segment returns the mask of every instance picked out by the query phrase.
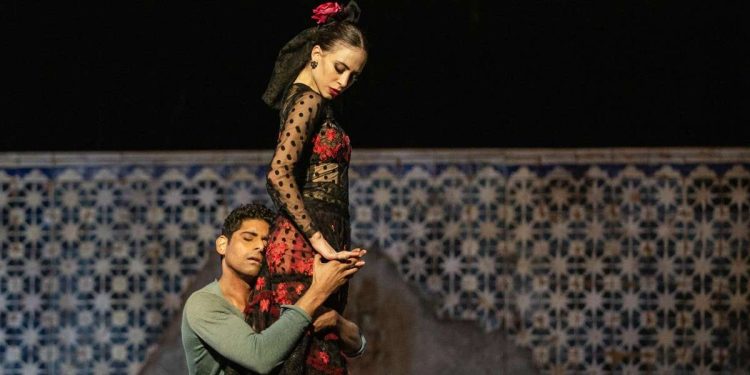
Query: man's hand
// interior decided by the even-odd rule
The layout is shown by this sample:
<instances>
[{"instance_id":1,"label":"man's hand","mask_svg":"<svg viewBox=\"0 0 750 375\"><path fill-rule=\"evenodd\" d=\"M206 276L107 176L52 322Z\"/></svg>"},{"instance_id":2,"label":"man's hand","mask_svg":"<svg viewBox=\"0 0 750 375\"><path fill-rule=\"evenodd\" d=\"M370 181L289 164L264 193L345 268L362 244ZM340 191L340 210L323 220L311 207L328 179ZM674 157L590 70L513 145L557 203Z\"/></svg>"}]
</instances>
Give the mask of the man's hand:
<instances>
[{"instance_id":1,"label":"man's hand","mask_svg":"<svg viewBox=\"0 0 750 375\"><path fill-rule=\"evenodd\" d=\"M365 263L361 258L366 252L366 250L356 249L349 252L353 255L345 261L328 261L324 263L320 254L316 253L314 259L312 281L308 291L297 301L296 305L301 308L311 316L313 316L316 309L333 293L341 286L347 282L349 278L359 270Z\"/></svg>"},{"instance_id":2,"label":"man's hand","mask_svg":"<svg viewBox=\"0 0 750 375\"><path fill-rule=\"evenodd\" d=\"M345 261L330 261L323 263L321 254L316 253L314 259L312 281L310 288L318 287L327 296L331 294L342 285L347 282L349 278L361 268L365 263L359 255L367 252L363 250L356 249L351 252L352 256Z\"/></svg>"},{"instance_id":3,"label":"man's hand","mask_svg":"<svg viewBox=\"0 0 750 375\"><path fill-rule=\"evenodd\" d=\"M316 332L327 329L332 328L336 328L339 323L340 316L337 311L326 307L321 307L318 315L313 322L314 330Z\"/></svg>"},{"instance_id":4,"label":"man's hand","mask_svg":"<svg viewBox=\"0 0 750 375\"><path fill-rule=\"evenodd\" d=\"M341 347L345 353L355 353L359 351L363 344L361 340L360 331L359 327L353 322L343 317L335 310L324 307L319 308L319 314L315 319L313 323L314 331L317 332L328 329L335 329L340 338Z\"/></svg>"}]
</instances>

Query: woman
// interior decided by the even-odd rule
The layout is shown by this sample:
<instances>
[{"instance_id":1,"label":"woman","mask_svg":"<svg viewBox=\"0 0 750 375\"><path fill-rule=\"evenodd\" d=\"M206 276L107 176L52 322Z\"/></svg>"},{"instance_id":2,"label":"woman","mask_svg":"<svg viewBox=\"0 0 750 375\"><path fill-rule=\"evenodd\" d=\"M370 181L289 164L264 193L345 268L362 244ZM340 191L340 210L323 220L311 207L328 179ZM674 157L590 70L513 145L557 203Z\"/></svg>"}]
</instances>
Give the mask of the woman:
<instances>
[{"instance_id":1,"label":"woman","mask_svg":"<svg viewBox=\"0 0 750 375\"><path fill-rule=\"evenodd\" d=\"M350 250L350 233L348 207L348 168L351 150L348 136L335 120L329 103L351 86L364 67L367 57L365 37L355 24L359 14L357 4L352 2L344 9L336 3L325 3L315 9L312 16L319 24L302 32L284 46L279 54L270 83L263 97L265 102L280 111L280 132L267 177L268 191L279 210L266 252L267 277L258 279L255 296L249 307L248 318L256 329L262 329L277 318L280 304L293 304L310 284L312 260L316 251L329 260L356 262L365 251ZM359 343L359 337L340 337L335 328L306 335L284 364L281 373L346 373L346 362L340 352L351 348L353 342ZM339 314L343 313L347 298L347 288L343 287L324 304ZM343 319L338 315L335 320Z\"/></svg>"}]
</instances>

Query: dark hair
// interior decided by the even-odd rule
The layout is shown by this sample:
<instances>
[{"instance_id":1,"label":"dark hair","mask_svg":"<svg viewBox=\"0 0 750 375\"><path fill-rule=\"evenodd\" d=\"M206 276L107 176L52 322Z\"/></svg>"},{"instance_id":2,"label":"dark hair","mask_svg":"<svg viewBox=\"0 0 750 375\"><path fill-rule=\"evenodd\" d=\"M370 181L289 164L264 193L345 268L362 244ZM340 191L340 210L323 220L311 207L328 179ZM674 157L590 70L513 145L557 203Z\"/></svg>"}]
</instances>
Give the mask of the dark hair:
<instances>
[{"instance_id":1,"label":"dark hair","mask_svg":"<svg viewBox=\"0 0 750 375\"><path fill-rule=\"evenodd\" d=\"M339 42L353 47L357 47L367 51L367 43L363 33L356 25L359 19L360 10L355 1L351 1L342 10L323 24L305 29L284 45L278 55L267 87L261 99L272 108L280 110L283 104L284 98L288 88L303 68L309 62L311 50L315 44L320 45L322 49L329 51Z\"/></svg>"},{"instance_id":2,"label":"dark hair","mask_svg":"<svg viewBox=\"0 0 750 375\"><path fill-rule=\"evenodd\" d=\"M332 49L336 43L341 42L350 46L361 48L367 52L367 44L363 32L353 23L344 19L342 21L332 22L322 25L317 30L314 43L321 46L324 50L328 51Z\"/></svg>"},{"instance_id":3,"label":"dark hair","mask_svg":"<svg viewBox=\"0 0 750 375\"><path fill-rule=\"evenodd\" d=\"M264 220L271 226L275 215L273 211L269 209L263 204L259 202L253 202L251 203L242 205L232 210L225 220L223 225L221 234L230 239L233 233L239 229L245 220L255 219Z\"/></svg>"}]
</instances>

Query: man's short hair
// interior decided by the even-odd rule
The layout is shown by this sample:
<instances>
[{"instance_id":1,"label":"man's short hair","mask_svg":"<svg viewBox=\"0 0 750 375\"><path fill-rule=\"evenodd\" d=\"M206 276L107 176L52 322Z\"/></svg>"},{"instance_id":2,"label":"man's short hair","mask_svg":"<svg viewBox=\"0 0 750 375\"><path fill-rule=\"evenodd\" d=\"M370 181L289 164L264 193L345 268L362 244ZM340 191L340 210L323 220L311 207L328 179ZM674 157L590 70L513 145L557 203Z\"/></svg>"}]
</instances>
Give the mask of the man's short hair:
<instances>
[{"instance_id":1,"label":"man's short hair","mask_svg":"<svg viewBox=\"0 0 750 375\"><path fill-rule=\"evenodd\" d=\"M233 233L239 229L244 221L253 219L264 220L270 225L272 224L275 216L274 212L268 208L263 204L259 202L253 202L248 204L244 204L232 210L225 220L223 225L221 234L230 239Z\"/></svg>"}]
</instances>

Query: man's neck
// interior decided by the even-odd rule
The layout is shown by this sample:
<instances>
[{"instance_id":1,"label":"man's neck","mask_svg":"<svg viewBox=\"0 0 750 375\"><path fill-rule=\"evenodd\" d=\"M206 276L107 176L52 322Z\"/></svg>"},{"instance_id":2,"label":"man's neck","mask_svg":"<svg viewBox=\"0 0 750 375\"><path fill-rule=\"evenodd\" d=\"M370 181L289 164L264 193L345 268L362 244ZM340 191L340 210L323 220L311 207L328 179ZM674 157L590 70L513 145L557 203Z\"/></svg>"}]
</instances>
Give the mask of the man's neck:
<instances>
[{"instance_id":1,"label":"man's neck","mask_svg":"<svg viewBox=\"0 0 750 375\"><path fill-rule=\"evenodd\" d=\"M230 271L231 272L223 272L218 281L220 289L225 299L226 299L233 305L237 307L240 311L244 311L250 295L251 289L251 285L250 280L246 280L236 275Z\"/></svg>"}]
</instances>

